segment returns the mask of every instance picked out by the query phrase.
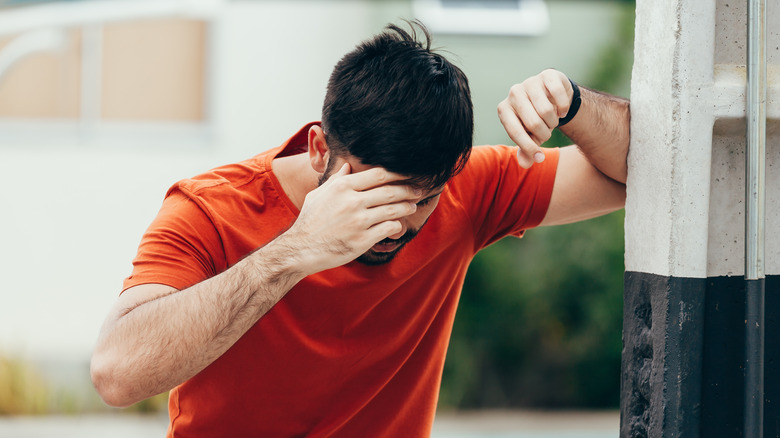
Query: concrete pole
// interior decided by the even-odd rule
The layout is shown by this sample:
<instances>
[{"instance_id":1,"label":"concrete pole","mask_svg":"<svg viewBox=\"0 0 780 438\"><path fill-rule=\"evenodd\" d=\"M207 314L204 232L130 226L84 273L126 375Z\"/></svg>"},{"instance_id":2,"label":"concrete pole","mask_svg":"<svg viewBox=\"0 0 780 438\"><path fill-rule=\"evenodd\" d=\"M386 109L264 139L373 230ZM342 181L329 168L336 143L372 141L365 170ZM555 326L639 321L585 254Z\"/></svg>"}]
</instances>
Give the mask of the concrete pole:
<instances>
[{"instance_id":1,"label":"concrete pole","mask_svg":"<svg viewBox=\"0 0 780 438\"><path fill-rule=\"evenodd\" d=\"M626 258L623 367L621 393L621 437L743 437L744 406L745 310L744 244L745 214L746 0L637 0L635 62L632 79L632 133L626 213ZM766 273L766 332L764 400L764 437L780 436L780 291L780 111L780 0L767 0L767 160L765 269Z\"/></svg>"}]
</instances>

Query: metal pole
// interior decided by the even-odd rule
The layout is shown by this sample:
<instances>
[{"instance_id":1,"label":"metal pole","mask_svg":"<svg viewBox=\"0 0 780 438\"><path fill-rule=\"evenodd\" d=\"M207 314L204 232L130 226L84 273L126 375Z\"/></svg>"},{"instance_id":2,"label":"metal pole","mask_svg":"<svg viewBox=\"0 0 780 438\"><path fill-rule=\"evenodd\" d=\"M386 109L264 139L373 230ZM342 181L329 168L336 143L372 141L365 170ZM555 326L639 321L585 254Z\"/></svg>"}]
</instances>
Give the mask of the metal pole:
<instances>
[{"instance_id":1,"label":"metal pole","mask_svg":"<svg viewBox=\"0 0 780 438\"><path fill-rule=\"evenodd\" d=\"M763 438L764 376L764 314L765 280L764 264L765 180L766 113L766 0L748 0L747 59L747 98L746 115L747 126L746 171L745 278L746 282L745 349L745 387L744 438Z\"/></svg>"}]
</instances>

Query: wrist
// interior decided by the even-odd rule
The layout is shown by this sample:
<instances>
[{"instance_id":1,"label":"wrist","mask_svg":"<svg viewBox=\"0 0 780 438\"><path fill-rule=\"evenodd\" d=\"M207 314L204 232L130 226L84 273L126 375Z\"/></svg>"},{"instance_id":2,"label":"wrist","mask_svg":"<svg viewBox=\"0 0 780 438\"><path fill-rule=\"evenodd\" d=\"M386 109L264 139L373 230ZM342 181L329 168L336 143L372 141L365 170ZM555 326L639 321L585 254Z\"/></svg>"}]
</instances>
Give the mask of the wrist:
<instances>
[{"instance_id":1,"label":"wrist","mask_svg":"<svg viewBox=\"0 0 780 438\"><path fill-rule=\"evenodd\" d=\"M268 284L275 284L284 288L291 287L311 273L304 271L305 264L305 252L293 244L295 240L287 238L283 234L255 251L243 260L251 265L251 271L257 274L261 283Z\"/></svg>"}]
</instances>

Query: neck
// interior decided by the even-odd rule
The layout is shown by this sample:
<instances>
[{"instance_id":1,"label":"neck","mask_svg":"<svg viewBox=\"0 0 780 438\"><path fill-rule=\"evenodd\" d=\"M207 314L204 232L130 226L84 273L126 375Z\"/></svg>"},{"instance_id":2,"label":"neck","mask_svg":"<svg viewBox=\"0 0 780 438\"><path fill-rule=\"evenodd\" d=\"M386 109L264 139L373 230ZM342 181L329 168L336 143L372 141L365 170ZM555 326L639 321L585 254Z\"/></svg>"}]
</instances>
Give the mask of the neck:
<instances>
[{"instance_id":1,"label":"neck","mask_svg":"<svg viewBox=\"0 0 780 438\"><path fill-rule=\"evenodd\" d=\"M317 187L319 174L313 170L306 153L300 153L295 155L277 158L272 161L272 167L273 171L280 183L284 192L293 203L300 210L306 195Z\"/></svg>"}]
</instances>

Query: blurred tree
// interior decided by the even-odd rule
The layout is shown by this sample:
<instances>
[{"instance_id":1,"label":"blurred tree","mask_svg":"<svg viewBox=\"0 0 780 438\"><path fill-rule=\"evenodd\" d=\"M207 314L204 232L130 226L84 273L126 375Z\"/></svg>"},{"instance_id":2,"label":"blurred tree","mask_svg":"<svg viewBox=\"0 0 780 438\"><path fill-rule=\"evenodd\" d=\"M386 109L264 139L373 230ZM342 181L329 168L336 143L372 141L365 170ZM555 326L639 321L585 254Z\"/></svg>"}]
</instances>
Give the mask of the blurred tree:
<instances>
[{"instance_id":1,"label":"blurred tree","mask_svg":"<svg viewBox=\"0 0 780 438\"><path fill-rule=\"evenodd\" d=\"M506 238L483 251L473 261L466 279L445 366L439 406L461 408L507 407L617 407L619 402L624 255L623 224L624 213L620 211L603 217L576 224L530 231L523 239ZM615 1L621 12L613 41L602 50L593 65L591 75L581 84L619 95L627 95L633 58L634 1ZM570 144L569 140L557 130L546 146Z\"/></svg>"}]
</instances>

